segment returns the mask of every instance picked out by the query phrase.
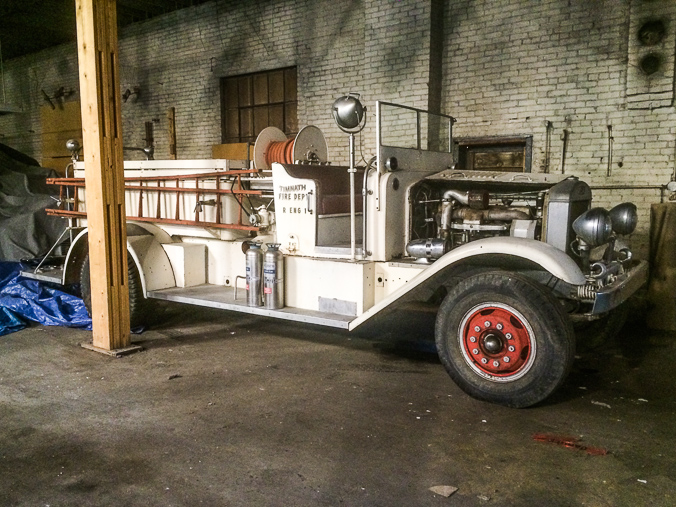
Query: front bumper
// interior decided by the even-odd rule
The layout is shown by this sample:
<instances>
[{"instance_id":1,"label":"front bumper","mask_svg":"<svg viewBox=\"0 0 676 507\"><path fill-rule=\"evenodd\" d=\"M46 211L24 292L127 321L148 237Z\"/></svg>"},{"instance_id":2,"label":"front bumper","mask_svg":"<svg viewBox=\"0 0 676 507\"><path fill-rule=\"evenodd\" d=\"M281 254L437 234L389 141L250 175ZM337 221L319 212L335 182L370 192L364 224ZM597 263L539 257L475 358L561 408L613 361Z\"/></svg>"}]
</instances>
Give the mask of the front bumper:
<instances>
[{"instance_id":1,"label":"front bumper","mask_svg":"<svg viewBox=\"0 0 676 507\"><path fill-rule=\"evenodd\" d=\"M617 278L613 283L603 287L597 291L592 310L589 314L594 315L605 313L620 305L645 284L648 278L648 263L645 261L640 261Z\"/></svg>"}]
</instances>

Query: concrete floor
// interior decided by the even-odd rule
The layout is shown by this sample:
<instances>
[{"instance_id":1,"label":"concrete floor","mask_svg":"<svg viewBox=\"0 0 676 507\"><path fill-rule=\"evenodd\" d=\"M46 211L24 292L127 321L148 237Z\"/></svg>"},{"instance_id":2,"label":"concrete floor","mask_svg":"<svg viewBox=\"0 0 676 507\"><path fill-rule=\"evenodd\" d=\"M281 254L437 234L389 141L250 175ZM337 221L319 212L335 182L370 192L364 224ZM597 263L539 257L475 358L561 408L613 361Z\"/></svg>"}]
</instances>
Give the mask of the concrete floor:
<instances>
[{"instance_id":1,"label":"concrete floor","mask_svg":"<svg viewBox=\"0 0 676 507\"><path fill-rule=\"evenodd\" d=\"M676 402L673 366L676 362L676 334L646 334L639 324L625 329L618 344L599 353L581 355L567 384L543 406L524 410L508 409L472 400L452 384L424 338L432 336L432 319L425 313L411 313L388 325L374 326L358 336L326 329L166 304L161 325L133 338L146 350L120 360L100 355L77 346L90 338L89 332L36 326L0 339L0 505L53 506L337 505L568 506L676 505ZM577 448L533 440L537 433L580 438ZM459 488L447 499L428 488L443 485ZM584 446L607 449L608 455L590 455Z\"/></svg>"}]
</instances>

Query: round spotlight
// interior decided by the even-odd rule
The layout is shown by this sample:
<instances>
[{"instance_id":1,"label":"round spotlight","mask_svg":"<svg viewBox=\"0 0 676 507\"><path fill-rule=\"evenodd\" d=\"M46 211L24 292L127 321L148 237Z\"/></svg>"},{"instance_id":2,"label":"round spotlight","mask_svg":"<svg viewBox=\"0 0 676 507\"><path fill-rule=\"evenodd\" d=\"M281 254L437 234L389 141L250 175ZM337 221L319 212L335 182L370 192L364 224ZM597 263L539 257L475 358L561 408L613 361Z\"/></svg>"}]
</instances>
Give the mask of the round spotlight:
<instances>
[{"instance_id":1,"label":"round spotlight","mask_svg":"<svg viewBox=\"0 0 676 507\"><path fill-rule=\"evenodd\" d=\"M612 228L615 233L621 235L631 234L635 230L638 220L637 208L633 203L628 202L617 205L608 212L612 222Z\"/></svg>"},{"instance_id":2,"label":"round spotlight","mask_svg":"<svg viewBox=\"0 0 676 507\"><path fill-rule=\"evenodd\" d=\"M80 150L81 146L78 140L76 139L68 139L66 142L66 148L67 150L72 152L76 152Z\"/></svg>"},{"instance_id":3,"label":"round spotlight","mask_svg":"<svg viewBox=\"0 0 676 507\"><path fill-rule=\"evenodd\" d=\"M609 240L612 233L612 223L609 212L602 208L593 208L580 215L573 223L573 230L581 240L593 247L601 245L605 243Z\"/></svg>"},{"instance_id":4,"label":"round spotlight","mask_svg":"<svg viewBox=\"0 0 676 507\"><path fill-rule=\"evenodd\" d=\"M357 132L362 129L364 125L362 123L365 117L366 108L361 103L359 99L359 94L350 92L346 95L339 98L334 102L332 108L334 119L339 128L346 132Z\"/></svg>"}]
</instances>

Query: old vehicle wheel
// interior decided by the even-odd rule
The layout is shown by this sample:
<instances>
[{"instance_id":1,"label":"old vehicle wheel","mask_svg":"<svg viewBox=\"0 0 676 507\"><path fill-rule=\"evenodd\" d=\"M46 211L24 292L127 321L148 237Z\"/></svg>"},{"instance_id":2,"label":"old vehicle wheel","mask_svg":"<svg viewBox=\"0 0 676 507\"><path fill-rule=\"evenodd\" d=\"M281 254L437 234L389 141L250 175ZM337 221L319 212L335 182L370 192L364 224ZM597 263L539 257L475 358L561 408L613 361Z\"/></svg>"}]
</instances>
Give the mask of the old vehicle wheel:
<instances>
[{"instance_id":1,"label":"old vehicle wheel","mask_svg":"<svg viewBox=\"0 0 676 507\"><path fill-rule=\"evenodd\" d=\"M539 284L521 275L501 272L487 272L474 275L462 281L449 292L439 308L435 332L437 349L441 360L452 379L469 395L482 400L517 408L530 406L547 398L566 378L574 358L575 338L571 322L555 297Z\"/></svg>"},{"instance_id":2,"label":"old vehicle wheel","mask_svg":"<svg viewBox=\"0 0 676 507\"><path fill-rule=\"evenodd\" d=\"M128 283L129 295L130 317L130 329L135 330L145 327L147 323L147 301L144 297L140 274L135 262L132 257L128 255ZM90 272L90 264L89 255L87 254L80 270L80 287L81 295L90 316L92 315Z\"/></svg>"}]
</instances>

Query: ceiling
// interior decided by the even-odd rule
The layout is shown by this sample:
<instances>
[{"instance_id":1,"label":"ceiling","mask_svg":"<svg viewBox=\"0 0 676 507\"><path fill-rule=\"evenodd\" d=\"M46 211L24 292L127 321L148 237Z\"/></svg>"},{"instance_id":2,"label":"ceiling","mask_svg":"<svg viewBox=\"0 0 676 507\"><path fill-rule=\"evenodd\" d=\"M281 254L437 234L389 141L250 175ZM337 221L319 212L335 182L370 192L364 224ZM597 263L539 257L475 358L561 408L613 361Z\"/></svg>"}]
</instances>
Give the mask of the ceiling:
<instances>
[{"instance_id":1,"label":"ceiling","mask_svg":"<svg viewBox=\"0 0 676 507\"><path fill-rule=\"evenodd\" d=\"M0 41L2 57L4 61L65 43L76 41L75 0L0 0ZM160 15L194 5L204 3L210 0L117 0L118 25L122 27Z\"/></svg>"}]
</instances>

